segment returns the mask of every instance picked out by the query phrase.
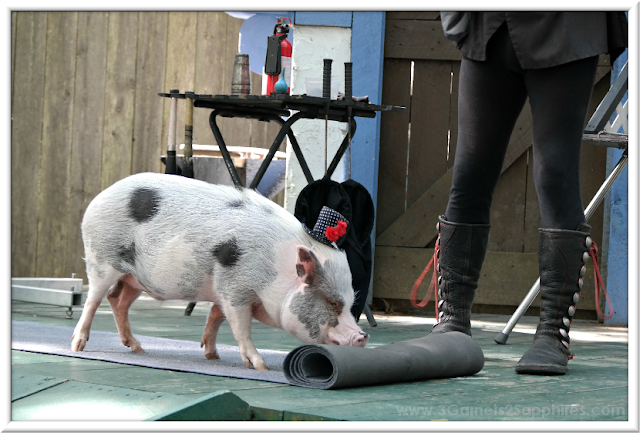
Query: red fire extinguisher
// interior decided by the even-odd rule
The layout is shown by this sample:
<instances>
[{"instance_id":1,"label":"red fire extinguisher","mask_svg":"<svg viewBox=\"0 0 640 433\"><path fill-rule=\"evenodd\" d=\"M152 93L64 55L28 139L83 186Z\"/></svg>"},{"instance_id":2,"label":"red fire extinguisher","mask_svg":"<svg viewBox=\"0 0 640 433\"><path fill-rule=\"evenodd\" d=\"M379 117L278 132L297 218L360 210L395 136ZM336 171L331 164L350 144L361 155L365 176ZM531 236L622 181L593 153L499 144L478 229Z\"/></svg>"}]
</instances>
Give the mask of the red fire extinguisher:
<instances>
[{"instance_id":1,"label":"red fire extinguisher","mask_svg":"<svg viewBox=\"0 0 640 433\"><path fill-rule=\"evenodd\" d=\"M278 22L274 29L274 35L268 37L267 53L265 64L265 73L268 75L267 82L266 94L269 95L275 91L275 85L281 78L282 71L284 70L284 79L287 84L287 89L286 93L290 94L291 76L291 67L292 45L287 39L287 35L290 27L293 28L290 18L285 17L278 17ZM289 20L288 24L283 20Z\"/></svg>"}]
</instances>

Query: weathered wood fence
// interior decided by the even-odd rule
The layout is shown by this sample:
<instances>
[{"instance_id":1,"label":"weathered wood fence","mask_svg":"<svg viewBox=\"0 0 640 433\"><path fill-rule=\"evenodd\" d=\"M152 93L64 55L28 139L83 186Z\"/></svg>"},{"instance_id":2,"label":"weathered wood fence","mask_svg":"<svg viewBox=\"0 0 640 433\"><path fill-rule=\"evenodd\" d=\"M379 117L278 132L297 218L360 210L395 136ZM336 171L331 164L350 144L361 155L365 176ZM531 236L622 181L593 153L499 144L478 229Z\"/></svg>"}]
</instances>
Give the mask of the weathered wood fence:
<instances>
[{"instance_id":1,"label":"weathered wood fence","mask_svg":"<svg viewBox=\"0 0 640 433\"><path fill-rule=\"evenodd\" d=\"M437 217L445 211L450 188L457 133L457 85L461 54L443 35L438 12L387 12L382 103L406 106L406 112L382 116L381 131L376 250L374 277L374 297L408 301L411 288L429 260L437 234L436 227ZM507 310L519 303L537 278L537 249L540 215L532 174L532 123L528 102L515 127L509 146L501 177L495 192L491 212L492 229L489 241L489 250L481 278L476 304L507 306ZM586 206L605 178L606 149L584 144L582 151L582 194ZM609 57L602 57L594 88L590 114L609 88ZM601 207L591 221L594 241L601 244L603 215ZM588 280L580 307L593 310L593 282ZM421 296L426 292L427 280L420 291Z\"/></svg>"},{"instance_id":2,"label":"weathered wood fence","mask_svg":"<svg viewBox=\"0 0 640 433\"><path fill-rule=\"evenodd\" d=\"M169 100L158 97L157 93L176 89L206 94L226 94L230 92L232 67L238 44L239 28L243 21L221 12L11 12L12 55L11 208L11 271L13 277L69 277L72 272L85 278L80 222L88 203L103 189L120 179L137 172L164 171L159 158L166 148L168 124ZM220 126L228 145L268 147L275 136L274 125L251 120L220 119ZM208 123L209 110L196 109L194 115L194 144L215 144ZM261 93L261 75L252 74L252 93ZM184 120L184 105L179 103L178 126ZM182 142L182 134L178 128L178 143ZM265 59L249 59L261 63Z\"/></svg>"},{"instance_id":3,"label":"weathered wood fence","mask_svg":"<svg viewBox=\"0 0 640 433\"><path fill-rule=\"evenodd\" d=\"M160 161L167 140L169 101L156 95L174 88L212 94L228 93L241 21L221 12L12 12L11 244L12 277L68 277L73 272L85 278L80 228L81 218L89 202L105 187L132 173L163 170ZM437 12L389 12L386 21L383 103L407 106L407 112L382 115L374 291L374 297L404 300L428 259L436 235L435 222L446 206L456 145L457 87L460 53L443 37ZM476 304L516 306L536 278L537 229L540 217L531 172L531 120L528 104L516 125L492 207L492 234ZM250 120L220 119L220 126L229 145L268 147L275 136L274 125ZM586 144L582 152L582 193L586 204L594 194L605 176L605 150ZM208 124L208 110L194 110L194 143L214 144ZM594 88L591 112L609 87L608 58L603 57ZM602 210L591 219L594 240L600 244L602 237ZM593 283L588 279L581 308L593 308ZM253 93L260 93L261 76L252 75ZM179 103L178 124L184 119L184 106Z\"/></svg>"}]
</instances>

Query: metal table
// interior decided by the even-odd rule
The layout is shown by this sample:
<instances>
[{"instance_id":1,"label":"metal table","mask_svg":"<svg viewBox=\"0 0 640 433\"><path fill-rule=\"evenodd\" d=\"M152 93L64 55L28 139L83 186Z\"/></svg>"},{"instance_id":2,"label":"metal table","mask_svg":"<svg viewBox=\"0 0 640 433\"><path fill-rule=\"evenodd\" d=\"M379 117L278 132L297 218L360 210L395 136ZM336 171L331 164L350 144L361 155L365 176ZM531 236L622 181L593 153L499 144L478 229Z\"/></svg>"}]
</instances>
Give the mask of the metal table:
<instances>
[{"instance_id":1,"label":"metal table","mask_svg":"<svg viewBox=\"0 0 640 433\"><path fill-rule=\"evenodd\" d=\"M331 177L348 147L356 129L355 117L375 118L377 111L404 111L404 107L373 104L350 100L333 100L329 98L315 97L304 95L285 95L277 94L265 96L255 95L220 95L196 94L192 92L179 93L177 90L170 93L159 93L158 96L183 99L191 98L195 107L212 109L209 119L209 123L234 184L239 187L243 186L216 121L217 116L257 119L261 121L272 121L282 125L249 188L256 189L285 136L288 136L306 179L310 184L314 180L291 127L298 119L318 119L344 122L349 124L349 130L327 169L325 177ZM282 117L288 118L285 122Z\"/></svg>"}]
</instances>

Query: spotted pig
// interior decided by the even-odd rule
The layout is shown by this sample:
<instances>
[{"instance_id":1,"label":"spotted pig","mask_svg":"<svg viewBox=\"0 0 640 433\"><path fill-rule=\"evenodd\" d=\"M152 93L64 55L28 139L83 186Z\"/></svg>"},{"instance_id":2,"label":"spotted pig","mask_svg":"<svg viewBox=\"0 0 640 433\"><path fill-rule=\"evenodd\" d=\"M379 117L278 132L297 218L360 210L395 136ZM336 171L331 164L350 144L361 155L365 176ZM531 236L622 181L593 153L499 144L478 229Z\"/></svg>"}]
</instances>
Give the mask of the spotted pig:
<instances>
[{"instance_id":1,"label":"spotted pig","mask_svg":"<svg viewBox=\"0 0 640 433\"><path fill-rule=\"evenodd\" d=\"M364 346L369 336L357 326L350 312L354 299L349 266L344 252L318 242L305 232L299 221L284 209L252 190L211 184L178 176L149 173L141 173L125 178L101 192L89 205L83 219L82 230L89 287L86 303L72 338L72 351L82 351L89 340L90 327L97 308L106 294L111 305L122 342L134 352L144 352L139 342L132 334L128 317L128 309L142 291L159 300L212 301L213 305L204 328L201 344L207 359L219 359L215 344L217 332L224 319L228 319L245 365L260 370L266 370L264 361L257 351L250 334L252 317L270 326L284 329L306 343Z\"/></svg>"}]
</instances>

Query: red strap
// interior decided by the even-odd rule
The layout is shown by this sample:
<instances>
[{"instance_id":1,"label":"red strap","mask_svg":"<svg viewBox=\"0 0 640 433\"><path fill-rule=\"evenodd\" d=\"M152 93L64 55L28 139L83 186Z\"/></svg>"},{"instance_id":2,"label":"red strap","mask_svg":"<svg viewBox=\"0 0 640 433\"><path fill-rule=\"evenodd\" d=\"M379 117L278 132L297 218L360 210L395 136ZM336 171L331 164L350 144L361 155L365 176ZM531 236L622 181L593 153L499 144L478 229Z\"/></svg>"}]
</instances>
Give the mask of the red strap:
<instances>
[{"instance_id":1,"label":"red strap","mask_svg":"<svg viewBox=\"0 0 640 433\"><path fill-rule=\"evenodd\" d=\"M589 250L589 254L593 261L594 274L595 286L595 301L596 311L599 318L605 320L611 318L614 312L613 307L606 291L605 285L601 276L598 263L598 249L596 243L592 241L592 246ZM600 287L605 295L606 302L609 308L609 312L606 316L601 312L600 307Z\"/></svg>"},{"instance_id":2,"label":"red strap","mask_svg":"<svg viewBox=\"0 0 640 433\"><path fill-rule=\"evenodd\" d=\"M414 284L410 294L410 301L413 306L417 308L422 308L426 306L430 300L432 291L435 296L435 305L436 319L439 320L438 301L436 286L437 255L440 243L436 242L436 247L432 258ZM612 317L614 311L599 269L598 258L598 249L596 243L592 241L592 246L589 250L589 254L593 261L595 288L595 299L596 311L599 318L606 320ZM419 304L417 301L417 292L424 279L431 268L434 265L434 270L429 288L423 300ZM603 291L607 305L609 306L609 313L605 316L600 309L600 288Z\"/></svg>"},{"instance_id":3,"label":"red strap","mask_svg":"<svg viewBox=\"0 0 640 433\"><path fill-rule=\"evenodd\" d=\"M414 284L410 294L410 301L413 306L417 308L422 308L426 306L430 300L432 291L435 295L435 305L436 319L438 319L439 312L438 309L438 300L436 286L436 273L438 260L437 258L437 254L439 250L439 243L436 242L435 250L433 256L419 277ZM417 292L425 277L431 268L434 265L434 271L432 275L431 282L424 298L419 304L417 301Z\"/></svg>"}]
</instances>

